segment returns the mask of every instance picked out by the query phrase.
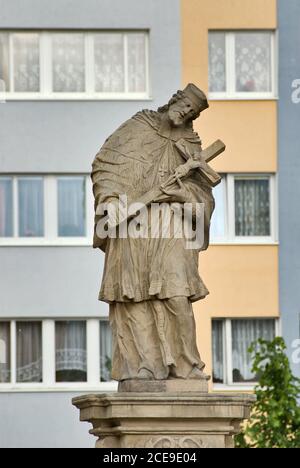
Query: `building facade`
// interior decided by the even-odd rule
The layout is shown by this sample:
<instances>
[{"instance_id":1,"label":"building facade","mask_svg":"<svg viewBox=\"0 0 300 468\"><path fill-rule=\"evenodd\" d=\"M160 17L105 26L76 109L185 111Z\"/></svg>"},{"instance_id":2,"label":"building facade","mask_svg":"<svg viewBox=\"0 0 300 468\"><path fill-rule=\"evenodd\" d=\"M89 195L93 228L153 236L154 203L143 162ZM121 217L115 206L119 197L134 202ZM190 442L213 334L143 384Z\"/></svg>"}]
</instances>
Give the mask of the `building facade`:
<instances>
[{"instance_id":1,"label":"building facade","mask_svg":"<svg viewBox=\"0 0 300 468\"><path fill-rule=\"evenodd\" d=\"M71 404L71 399L78 394L116 389L116 384L109 382L109 332L107 326L107 306L97 301L103 264L103 254L92 250L93 204L89 175L94 156L109 134L141 108L155 108L167 102L169 95L180 87L180 5L178 0L166 0L162 3L154 0L93 0L15 1L0 0L0 72L2 96L0 107L0 276L0 372L0 447L94 447L94 438L88 435L88 425L79 424L79 414Z\"/></svg>"},{"instance_id":2,"label":"building facade","mask_svg":"<svg viewBox=\"0 0 300 468\"><path fill-rule=\"evenodd\" d=\"M247 350L252 341L260 337L270 339L283 332L294 372L299 375L299 321L298 298L299 260L296 255L299 226L296 218L298 198L297 119L298 107L291 97L300 75L295 57L296 45L299 41L297 23L300 11L297 0L128 0L88 0L83 4L80 0L28 1L25 8L20 0L0 0L0 208L0 419L0 447L92 447L94 443L86 425L78 422L78 413L71 405L71 398L82 393L116 390L109 374L111 341L107 320L107 306L97 301L104 256L91 248L93 204L89 174L93 157L108 135L122 122L142 108L154 109L166 102L171 93L193 81L208 94L210 107L195 124L204 148L220 137L226 144L227 150L212 165L222 176L222 182L214 191L217 204L212 223L210 248L200 256L200 272L211 294L206 299L195 304L198 345L208 374L212 375L210 391L251 391L256 380Z\"/></svg>"},{"instance_id":3,"label":"building facade","mask_svg":"<svg viewBox=\"0 0 300 468\"><path fill-rule=\"evenodd\" d=\"M300 378L300 293L299 289L300 273L299 239L300 235L299 210L300 189L298 181L298 176L300 172L300 161L298 153L300 136L299 131L300 101L300 63L297 55L300 43L300 35L298 23L300 16L300 4L295 0L278 0L279 52L279 92L278 115L278 127L279 199L279 214L280 252L279 256L280 286L280 305L282 325L282 331L288 347L288 353L294 374Z\"/></svg>"},{"instance_id":4,"label":"building facade","mask_svg":"<svg viewBox=\"0 0 300 468\"><path fill-rule=\"evenodd\" d=\"M280 332L279 312L278 265L277 146L277 7L275 0L249 0L237 1L192 0L182 2L182 44L183 82L192 81L202 86L209 96L210 108L197 122L197 128L205 147L219 137L227 144L226 152L214 162L213 167L223 175L223 183L215 191L217 206L212 225L211 245L207 252L200 256L200 268L211 295L205 301L197 303L195 309L197 320L199 346L212 377L211 390L216 391L252 390L256 378L251 371L251 363L247 350L253 340L260 337L270 339Z\"/></svg>"}]
</instances>

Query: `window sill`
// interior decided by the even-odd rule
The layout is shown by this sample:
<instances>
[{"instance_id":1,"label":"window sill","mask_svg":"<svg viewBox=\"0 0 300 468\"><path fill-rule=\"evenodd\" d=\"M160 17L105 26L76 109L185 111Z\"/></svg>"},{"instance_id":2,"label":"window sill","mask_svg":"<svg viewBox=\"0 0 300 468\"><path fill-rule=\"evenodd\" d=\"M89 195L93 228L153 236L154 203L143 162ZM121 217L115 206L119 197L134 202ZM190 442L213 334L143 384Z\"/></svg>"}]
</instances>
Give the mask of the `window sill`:
<instances>
[{"instance_id":1,"label":"window sill","mask_svg":"<svg viewBox=\"0 0 300 468\"><path fill-rule=\"evenodd\" d=\"M92 247L93 245L92 239L86 238L69 238L50 239L38 238L21 239L12 238L14 239L5 238L7 239L2 238L0 241L0 248L3 247ZM210 246L278 246L280 242L269 240L250 239L246 241L244 240L229 240L211 241Z\"/></svg>"},{"instance_id":2,"label":"window sill","mask_svg":"<svg viewBox=\"0 0 300 468\"><path fill-rule=\"evenodd\" d=\"M33 93L17 93L5 94L1 93L0 96L0 103L4 104L10 101L151 101L154 99L147 94L141 93L142 94L134 93L136 94L124 93L99 94L91 95L83 93L63 93L59 94L55 93L48 95L39 94Z\"/></svg>"},{"instance_id":3,"label":"window sill","mask_svg":"<svg viewBox=\"0 0 300 468\"><path fill-rule=\"evenodd\" d=\"M208 96L209 101L278 101L279 97L275 95L269 94L257 94L253 93L251 96L251 93L243 94L239 95L219 94L210 93Z\"/></svg>"},{"instance_id":4,"label":"window sill","mask_svg":"<svg viewBox=\"0 0 300 468\"><path fill-rule=\"evenodd\" d=\"M30 238L26 239L22 238L10 238L12 239L6 238L7 239L2 238L0 241L0 248L3 247L80 247L84 246L88 247L92 247L93 243L90 238L59 238L55 239L37 238Z\"/></svg>"},{"instance_id":5,"label":"window sill","mask_svg":"<svg viewBox=\"0 0 300 468\"><path fill-rule=\"evenodd\" d=\"M100 382L99 384L77 383L56 384L52 385L39 384L0 384L0 393L42 393L59 392L63 393L70 392L98 392L112 392L117 391L118 386L117 382L111 381L113 382Z\"/></svg>"},{"instance_id":6,"label":"window sill","mask_svg":"<svg viewBox=\"0 0 300 468\"><path fill-rule=\"evenodd\" d=\"M254 383L252 384L240 384L232 385L214 384L212 390L214 392L254 392L255 386L259 383Z\"/></svg>"},{"instance_id":7,"label":"window sill","mask_svg":"<svg viewBox=\"0 0 300 468\"><path fill-rule=\"evenodd\" d=\"M248 238L250 239L244 240L245 239L227 240L211 240L210 242L210 246L233 246L237 245L254 246L258 245L267 246L278 246L280 242L270 239Z\"/></svg>"}]
</instances>

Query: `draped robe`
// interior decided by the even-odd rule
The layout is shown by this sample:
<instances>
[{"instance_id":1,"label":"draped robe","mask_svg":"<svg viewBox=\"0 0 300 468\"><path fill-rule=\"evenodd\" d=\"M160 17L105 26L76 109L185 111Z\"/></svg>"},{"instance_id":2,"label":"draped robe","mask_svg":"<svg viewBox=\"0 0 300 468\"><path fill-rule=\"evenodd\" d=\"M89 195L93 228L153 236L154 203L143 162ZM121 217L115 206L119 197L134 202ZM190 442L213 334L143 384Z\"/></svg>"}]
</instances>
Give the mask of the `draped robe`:
<instances>
[{"instance_id":1,"label":"draped robe","mask_svg":"<svg viewBox=\"0 0 300 468\"><path fill-rule=\"evenodd\" d=\"M105 265L99 299L110 304L110 319L113 335L113 362L112 377L117 380L138 378L139 370L146 369L155 379L176 378L189 378L194 368L202 369L204 365L201 361L196 345L195 324L191 303L207 296L208 291L199 274L198 267L199 249L186 249L186 239L173 236L169 238L115 238L99 239L95 228L94 245L105 251ZM138 113L126 122L107 139L94 161L92 177L95 200L95 210L102 203L118 203L119 196L126 194L130 201L136 201L154 187L159 187L185 161L174 144L183 137L192 150L201 150L201 141L192 128L173 128L166 126L162 113L146 110ZM206 249L209 242L209 226L214 204L211 188L199 171L194 171L183 181L187 196L186 202L204 204L204 243L200 250ZM163 193L153 202L163 203L174 201L167 195ZM100 216L96 214L95 227L100 220Z\"/></svg>"}]
</instances>

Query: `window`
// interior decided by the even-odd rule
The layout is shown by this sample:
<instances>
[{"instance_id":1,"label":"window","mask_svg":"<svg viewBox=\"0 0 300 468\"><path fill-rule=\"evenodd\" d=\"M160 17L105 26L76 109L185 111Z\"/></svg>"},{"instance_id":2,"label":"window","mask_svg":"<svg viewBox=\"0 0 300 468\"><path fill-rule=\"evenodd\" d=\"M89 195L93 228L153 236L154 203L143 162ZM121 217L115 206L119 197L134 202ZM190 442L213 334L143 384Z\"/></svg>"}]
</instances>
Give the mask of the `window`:
<instances>
[{"instance_id":1,"label":"window","mask_svg":"<svg viewBox=\"0 0 300 468\"><path fill-rule=\"evenodd\" d=\"M43 379L42 374L42 326L41 322L16 322L16 345L17 367L17 376L16 381L19 383L25 383L42 382Z\"/></svg>"},{"instance_id":2,"label":"window","mask_svg":"<svg viewBox=\"0 0 300 468\"><path fill-rule=\"evenodd\" d=\"M251 372L252 364L248 350L251 344L258 339L273 340L276 334L276 320L272 319L235 319L217 320L212 321L212 336L213 374L213 382L216 384L231 385L240 384L254 384L257 380L257 376Z\"/></svg>"},{"instance_id":3,"label":"window","mask_svg":"<svg viewBox=\"0 0 300 468\"><path fill-rule=\"evenodd\" d=\"M13 216L12 218L13 210L12 202L13 198L12 178L0 178L0 237L11 237L13 234Z\"/></svg>"},{"instance_id":4,"label":"window","mask_svg":"<svg viewBox=\"0 0 300 468\"><path fill-rule=\"evenodd\" d=\"M274 98L275 94L275 84L274 33L271 31L238 31L234 32L212 31L209 34L209 89L211 98L242 98L246 99L265 98Z\"/></svg>"},{"instance_id":5,"label":"window","mask_svg":"<svg viewBox=\"0 0 300 468\"><path fill-rule=\"evenodd\" d=\"M85 320L81 319L7 320L0 320L0 391L8 388L21 389L46 390L50 389L57 390L87 387L95 389L101 389L115 390L117 385L111 382L112 338L108 320L95 318Z\"/></svg>"},{"instance_id":6,"label":"window","mask_svg":"<svg viewBox=\"0 0 300 468\"><path fill-rule=\"evenodd\" d=\"M112 354L112 335L109 323L108 321L101 321L100 324L100 377L103 382L111 380L111 376Z\"/></svg>"},{"instance_id":7,"label":"window","mask_svg":"<svg viewBox=\"0 0 300 468\"><path fill-rule=\"evenodd\" d=\"M211 222L210 235L212 241L219 239L224 239L226 235L226 209L227 205L226 184L226 177L222 177L221 183L216 186L213 192L214 197L216 205L215 210L213 214Z\"/></svg>"},{"instance_id":8,"label":"window","mask_svg":"<svg viewBox=\"0 0 300 468\"><path fill-rule=\"evenodd\" d=\"M0 33L0 75L1 87L2 89L0 91L10 91L10 85L9 87L10 82L9 77L9 45L8 34L4 33Z\"/></svg>"},{"instance_id":9,"label":"window","mask_svg":"<svg viewBox=\"0 0 300 468\"><path fill-rule=\"evenodd\" d=\"M86 382L87 378L87 351L86 328L86 323L83 321L61 321L56 323L56 382Z\"/></svg>"},{"instance_id":10,"label":"window","mask_svg":"<svg viewBox=\"0 0 300 468\"><path fill-rule=\"evenodd\" d=\"M270 219L270 186L269 179L251 179L235 178L235 185L234 189L235 193L235 236L270 236L271 232Z\"/></svg>"},{"instance_id":11,"label":"window","mask_svg":"<svg viewBox=\"0 0 300 468\"><path fill-rule=\"evenodd\" d=\"M84 177L74 178L69 177L67 178L58 178L58 233L59 237L84 237L86 234L85 224L86 218L85 193L86 193L86 182Z\"/></svg>"},{"instance_id":12,"label":"window","mask_svg":"<svg viewBox=\"0 0 300 468\"><path fill-rule=\"evenodd\" d=\"M18 178L18 224L19 228L18 233L19 237L44 237L44 208L43 210L44 203L43 182L43 178L31 178L28 177L24 178Z\"/></svg>"},{"instance_id":13,"label":"window","mask_svg":"<svg viewBox=\"0 0 300 468\"><path fill-rule=\"evenodd\" d=\"M52 76L53 84L52 88L55 93L79 93L85 91L85 64L84 35L79 33L63 33L59 34L51 34L52 58L52 66L53 74Z\"/></svg>"},{"instance_id":14,"label":"window","mask_svg":"<svg viewBox=\"0 0 300 468\"><path fill-rule=\"evenodd\" d=\"M0 383L6 383L10 382L11 367L10 348L10 322L0 322Z\"/></svg>"},{"instance_id":15,"label":"window","mask_svg":"<svg viewBox=\"0 0 300 468\"><path fill-rule=\"evenodd\" d=\"M93 205L90 176L9 176L0 176L0 245L9 245L19 243L23 245L44 244L56 243L56 244L77 242L87 243L92 236L93 226Z\"/></svg>"},{"instance_id":16,"label":"window","mask_svg":"<svg viewBox=\"0 0 300 468\"><path fill-rule=\"evenodd\" d=\"M216 202L216 208L212 218L211 229L211 242L230 242L253 243L276 242L275 221L275 183L274 176L270 175L233 175L229 174L223 176L222 181L214 190L214 195Z\"/></svg>"},{"instance_id":17,"label":"window","mask_svg":"<svg viewBox=\"0 0 300 468\"><path fill-rule=\"evenodd\" d=\"M143 99L148 97L149 93L148 74L148 35L146 31L110 32L84 32L80 31L36 32L0 32L0 81L6 90L5 98L30 98L81 99L122 98Z\"/></svg>"},{"instance_id":18,"label":"window","mask_svg":"<svg viewBox=\"0 0 300 468\"><path fill-rule=\"evenodd\" d=\"M39 34L25 33L16 33L11 34L10 41L11 55L10 59L13 66L11 70L11 89L17 92L30 92L35 93L40 91L40 61L39 38Z\"/></svg>"}]
</instances>

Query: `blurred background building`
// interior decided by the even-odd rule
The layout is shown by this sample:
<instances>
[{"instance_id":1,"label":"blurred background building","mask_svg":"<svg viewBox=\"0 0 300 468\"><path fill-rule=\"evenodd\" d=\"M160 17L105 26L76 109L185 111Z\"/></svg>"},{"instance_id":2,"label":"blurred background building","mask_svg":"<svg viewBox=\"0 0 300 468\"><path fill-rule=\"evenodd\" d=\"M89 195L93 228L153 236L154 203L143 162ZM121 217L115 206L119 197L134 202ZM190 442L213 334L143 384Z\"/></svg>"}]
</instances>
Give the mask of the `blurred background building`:
<instances>
[{"instance_id":1,"label":"blurred background building","mask_svg":"<svg viewBox=\"0 0 300 468\"><path fill-rule=\"evenodd\" d=\"M219 137L227 143L227 150L213 165L223 176L222 184L215 190L217 206L212 225L211 246L200 258L200 271L211 293L207 299L195 305L199 349L212 377L211 391L250 391L255 383L247 348L258 337L270 338L282 333L286 339L294 372L300 375L300 365L292 357L299 345L300 258L297 254L300 224L296 216L300 185L296 179L300 169L298 156L297 107L291 98L293 80L300 77L295 55L300 39L298 28L300 9L297 0L88 0L54 0L50 2L38 0L0 0L0 152L0 447L93 447L94 441L70 404L76 394L116 390L116 384L110 381L111 338L107 320L108 307L97 301L104 255L92 250L93 200L89 175L93 158L108 135L141 108L155 109L168 101L171 93L193 81L209 94L210 110L204 113L195 125L205 147Z\"/></svg>"}]
</instances>

